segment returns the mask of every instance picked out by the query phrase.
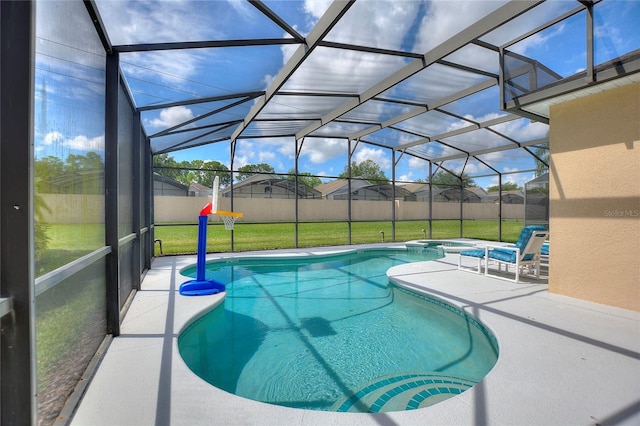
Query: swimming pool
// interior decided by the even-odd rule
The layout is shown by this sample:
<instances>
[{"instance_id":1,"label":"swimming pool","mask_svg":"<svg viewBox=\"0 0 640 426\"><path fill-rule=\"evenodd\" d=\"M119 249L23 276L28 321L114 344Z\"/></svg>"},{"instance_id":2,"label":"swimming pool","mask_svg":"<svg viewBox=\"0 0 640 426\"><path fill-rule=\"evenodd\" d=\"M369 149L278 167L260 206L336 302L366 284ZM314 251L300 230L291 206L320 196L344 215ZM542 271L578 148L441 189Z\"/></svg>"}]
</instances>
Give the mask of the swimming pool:
<instances>
[{"instance_id":1,"label":"swimming pool","mask_svg":"<svg viewBox=\"0 0 640 426\"><path fill-rule=\"evenodd\" d=\"M398 264L435 259L443 256L442 250L423 248L357 250L347 253L289 258L269 257L214 261L207 264L207 278L227 283L227 293L224 303L196 321L179 336L178 343L180 352L187 365L199 376L216 387L243 397L278 405L317 410L353 412L382 412L408 410L429 406L465 391L485 376L496 362L498 350L495 340L481 324L449 304L405 290L390 283L386 275L389 268ZM195 267L183 274L195 274Z\"/></svg>"}]
</instances>

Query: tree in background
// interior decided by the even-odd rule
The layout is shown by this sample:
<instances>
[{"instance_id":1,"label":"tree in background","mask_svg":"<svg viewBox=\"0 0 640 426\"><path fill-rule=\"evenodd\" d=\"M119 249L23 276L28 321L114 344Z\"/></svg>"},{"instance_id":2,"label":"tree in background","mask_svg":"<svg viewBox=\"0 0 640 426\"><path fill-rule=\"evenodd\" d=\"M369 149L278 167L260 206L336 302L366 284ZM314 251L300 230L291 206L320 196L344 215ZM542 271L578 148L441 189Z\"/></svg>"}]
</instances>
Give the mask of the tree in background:
<instances>
[{"instance_id":1,"label":"tree in background","mask_svg":"<svg viewBox=\"0 0 640 426\"><path fill-rule=\"evenodd\" d=\"M322 180L318 177L313 175L309 172L303 172L298 174L298 182L304 184L309 187L313 188L321 184L322 184ZM288 180L295 181L295 169L290 169L286 178Z\"/></svg>"},{"instance_id":2,"label":"tree in background","mask_svg":"<svg viewBox=\"0 0 640 426\"><path fill-rule=\"evenodd\" d=\"M205 161L201 160L183 161L179 163L171 156L166 153L153 156L154 171L161 175L177 181L187 186L193 181L208 187L212 186L213 180L215 175L220 176L220 186L228 186L231 182L231 174L225 165L217 161Z\"/></svg>"},{"instance_id":3,"label":"tree in background","mask_svg":"<svg viewBox=\"0 0 640 426\"><path fill-rule=\"evenodd\" d=\"M359 163L353 162L351 164L351 177L363 179L375 183L388 183L389 180L378 164L371 160L368 159ZM338 178L348 178L349 176L348 164Z\"/></svg>"},{"instance_id":4,"label":"tree in background","mask_svg":"<svg viewBox=\"0 0 640 426\"><path fill-rule=\"evenodd\" d=\"M99 194L104 192L103 174L104 170L104 163L102 157L98 154L94 152L89 152L85 155L70 154L64 162L60 158L53 156L48 156L42 159L34 159L34 186L37 193L74 193Z\"/></svg>"},{"instance_id":5,"label":"tree in background","mask_svg":"<svg viewBox=\"0 0 640 426\"><path fill-rule=\"evenodd\" d=\"M522 190L522 187L517 184L518 183L510 182L506 182L502 184L502 191ZM498 192L499 190L499 185L491 185L486 188L487 192Z\"/></svg>"},{"instance_id":6,"label":"tree in background","mask_svg":"<svg viewBox=\"0 0 640 426\"><path fill-rule=\"evenodd\" d=\"M189 183L193 181L207 187L211 187L215 176L218 175L220 179L220 186L228 186L231 182L231 174L225 165L217 161L192 160L191 162L187 162L190 170L187 173L187 178Z\"/></svg>"},{"instance_id":7,"label":"tree in background","mask_svg":"<svg viewBox=\"0 0 640 426\"><path fill-rule=\"evenodd\" d=\"M49 193L56 192L54 188L52 188L51 182L52 180L61 176L65 173L65 164L60 158L53 156L48 156L42 159L36 159L34 162L34 168L35 188L37 192L44 193Z\"/></svg>"},{"instance_id":8,"label":"tree in background","mask_svg":"<svg viewBox=\"0 0 640 426\"><path fill-rule=\"evenodd\" d=\"M271 165L264 163L260 163L258 164L248 164L239 168L238 169L237 179L241 181L254 175L258 173L272 174L276 172Z\"/></svg>"},{"instance_id":9,"label":"tree in background","mask_svg":"<svg viewBox=\"0 0 640 426\"><path fill-rule=\"evenodd\" d=\"M79 155L71 154L67 157L65 167L65 172L93 171L98 170L104 170L104 163L102 157L98 154L94 152L89 152L85 155Z\"/></svg>"},{"instance_id":10,"label":"tree in background","mask_svg":"<svg viewBox=\"0 0 640 426\"><path fill-rule=\"evenodd\" d=\"M161 175L177 181L182 183L187 178L183 176L183 170L180 169L181 165L171 156L166 153L153 156L153 162L154 172L155 172Z\"/></svg>"},{"instance_id":11,"label":"tree in background","mask_svg":"<svg viewBox=\"0 0 640 426\"><path fill-rule=\"evenodd\" d=\"M462 182L462 187L466 188L476 186L476 182L465 173L463 173L461 177L452 174L444 170L440 170L432 176L432 184L438 187L443 188L455 186L460 186Z\"/></svg>"}]
</instances>

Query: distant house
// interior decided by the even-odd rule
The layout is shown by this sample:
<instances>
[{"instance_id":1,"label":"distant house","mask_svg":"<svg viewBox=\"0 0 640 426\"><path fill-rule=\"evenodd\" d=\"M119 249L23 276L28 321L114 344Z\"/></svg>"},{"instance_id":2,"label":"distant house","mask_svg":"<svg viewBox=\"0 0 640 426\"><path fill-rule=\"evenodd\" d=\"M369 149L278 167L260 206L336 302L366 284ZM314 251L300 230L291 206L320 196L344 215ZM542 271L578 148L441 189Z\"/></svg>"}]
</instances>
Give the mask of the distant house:
<instances>
[{"instance_id":1,"label":"distant house","mask_svg":"<svg viewBox=\"0 0 640 426\"><path fill-rule=\"evenodd\" d=\"M80 170L82 171L70 172L65 173L38 184L41 193L76 194L104 194L104 170Z\"/></svg>"},{"instance_id":2,"label":"distant house","mask_svg":"<svg viewBox=\"0 0 640 426\"><path fill-rule=\"evenodd\" d=\"M83 170L81 171L65 173L40 184L41 189L41 193L86 194L104 194L105 181L103 170ZM157 173L153 173L154 189L154 195L175 196L189 196L189 188L185 185L175 180Z\"/></svg>"},{"instance_id":3,"label":"distant house","mask_svg":"<svg viewBox=\"0 0 640 426\"><path fill-rule=\"evenodd\" d=\"M198 197L210 197L213 191L211 187L205 186L194 181L192 181L189 186L188 190L189 196Z\"/></svg>"},{"instance_id":4,"label":"distant house","mask_svg":"<svg viewBox=\"0 0 640 426\"><path fill-rule=\"evenodd\" d=\"M434 202L460 202L461 198L463 203L478 203L482 202L481 196L477 194L473 188L462 188L458 187L448 188L439 188L433 185L432 189ZM428 201L431 196L430 188L428 183L413 183L402 185L402 188L413 193L416 198L416 201Z\"/></svg>"},{"instance_id":5,"label":"distant house","mask_svg":"<svg viewBox=\"0 0 640 426\"><path fill-rule=\"evenodd\" d=\"M372 184L365 180L352 180L350 188L347 179L340 179L316 186L316 189L322 193L322 197L326 199L339 200L345 200L349 198L349 191L351 191L351 200L374 200L381 201L396 199L407 201L416 201L416 196L402 186L396 185L394 194L394 187L390 184Z\"/></svg>"},{"instance_id":6,"label":"distant house","mask_svg":"<svg viewBox=\"0 0 640 426\"><path fill-rule=\"evenodd\" d=\"M302 183L298 183L297 189L295 180L283 178L275 175L267 174L257 174L233 184L233 194L234 198L262 198L295 199L297 193L297 197L301 199L321 199L322 195L319 191ZM231 197L231 186L228 186L220 190L222 197Z\"/></svg>"},{"instance_id":7,"label":"distant house","mask_svg":"<svg viewBox=\"0 0 640 426\"><path fill-rule=\"evenodd\" d=\"M480 197L481 201L481 202L485 202L486 197L489 195L485 189L481 187L475 186L464 188L472 192Z\"/></svg>"},{"instance_id":8,"label":"distant house","mask_svg":"<svg viewBox=\"0 0 640 426\"><path fill-rule=\"evenodd\" d=\"M165 176L159 174L154 172L153 177L154 195L159 196L189 196L189 188L185 185L175 180Z\"/></svg>"},{"instance_id":9,"label":"distant house","mask_svg":"<svg viewBox=\"0 0 640 426\"><path fill-rule=\"evenodd\" d=\"M333 194L345 185L346 185L347 179L339 179L331 181L315 186L315 189L321 192L322 198L327 199L333 199Z\"/></svg>"},{"instance_id":10,"label":"distant house","mask_svg":"<svg viewBox=\"0 0 640 426\"><path fill-rule=\"evenodd\" d=\"M429 184L425 183L410 183L401 185L403 188L412 193L416 196L416 201L429 201Z\"/></svg>"},{"instance_id":11,"label":"distant house","mask_svg":"<svg viewBox=\"0 0 640 426\"><path fill-rule=\"evenodd\" d=\"M525 199L523 190L512 190L508 191L502 191L502 204L524 204L524 199ZM489 192L487 198L487 202L499 203L498 202L499 195L497 191L495 192Z\"/></svg>"}]
</instances>

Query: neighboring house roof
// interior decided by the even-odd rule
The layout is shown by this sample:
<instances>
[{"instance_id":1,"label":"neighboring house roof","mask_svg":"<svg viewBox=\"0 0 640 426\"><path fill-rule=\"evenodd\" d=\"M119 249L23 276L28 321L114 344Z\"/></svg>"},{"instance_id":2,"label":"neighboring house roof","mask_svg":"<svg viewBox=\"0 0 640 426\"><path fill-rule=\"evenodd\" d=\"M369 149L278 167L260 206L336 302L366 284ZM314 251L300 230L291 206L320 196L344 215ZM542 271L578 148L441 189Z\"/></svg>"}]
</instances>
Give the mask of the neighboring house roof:
<instances>
[{"instance_id":1,"label":"neighboring house roof","mask_svg":"<svg viewBox=\"0 0 640 426\"><path fill-rule=\"evenodd\" d=\"M443 201L447 202L458 201L462 200L464 202L481 202L482 198L475 193L466 188L453 187L455 188L434 188L434 201Z\"/></svg>"},{"instance_id":2,"label":"neighboring house roof","mask_svg":"<svg viewBox=\"0 0 640 426\"><path fill-rule=\"evenodd\" d=\"M472 186L474 187L467 187L466 189L474 193L480 197L481 198L486 197L488 194L486 190L484 188L476 186Z\"/></svg>"},{"instance_id":3,"label":"neighboring house roof","mask_svg":"<svg viewBox=\"0 0 640 426\"><path fill-rule=\"evenodd\" d=\"M161 192L172 191L178 193L184 192L184 195L188 195L188 187L185 185L173 179L163 175L153 172L154 192Z\"/></svg>"},{"instance_id":4,"label":"neighboring house roof","mask_svg":"<svg viewBox=\"0 0 640 426\"><path fill-rule=\"evenodd\" d=\"M549 173L545 173L525 183L525 187L533 184L541 185L548 184L549 182Z\"/></svg>"},{"instance_id":5,"label":"neighboring house roof","mask_svg":"<svg viewBox=\"0 0 640 426\"><path fill-rule=\"evenodd\" d=\"M349 187L347 178L338 180L317 186L316 189L322 192L324 198L332 198L337 199L346 198L350 188L351 193L364 198L391 200L395 195L395 199L414 200L416 196L410 191L403 186L395 185L395 194L393 187L390 183L384 184L372 184L365 180L355 179L351 181L351 187Z\"/></svg>"},{"instance_id":6,"label":"neighboring house roof","mask_svg":"<svg viewBox=\"0 0 640 426\"><path fill-rule=\"evenodd\" d=\"M348 179L337 179L337 180L316 186L315 189L322 193L323 198L333 197L345 194L349 191L349 183ZM351 192L355 192L362 188L366 187L371 186L371 183L365 180L353 179L351 182Z\"/></svg>"},{"instance_id":7,"label":"neighboring house roof","mask_svg":"<svg viewBox=\"0 0 640 426\"><path fill-rule=\"evenodd\" d=\"M197 182L193 181L192 181L189 186L189 194L195 196L199 196L203 197L207 196L211 196L211 195L213 191L211 187L208 187Z\"/></svg>"},{"instance_id":8,"label":"neighboring house roof","mask_svg":"<svg viewBox=\"0 0 640 426\"><path fill-rule=\"evenodd\" d=\"M264 190L275 188L279 190L274 192L270 190L267 193L269 197L276 198L290 198L296 194L296 184L295 180L283 178L276 175L266 174L257 174L233 184L234 192L242 193L244 187L249 187L254 186L263 188L263 190L255 192L255 196L263 195L267 192ZM302 183L298 183L297 192L298 198L321 198L322 194L317 190ZM220 190L221 195L225 197L230 197L231 186L230 185Z\"/></svg>"},{"instance_id":9,"label":"neighboring house roof","mask_svg":"<svg viewBox=\"0 0 640 426\"><path fill-rule=\"evenodd\" d=\"M405 189L417 195L422 192L426 191L428 192L429 187L429 183L408 183L406 184L398 185Z\"/></svg>"},{"instance_id":10,"label":"neighboring house roof","mask_svg":"<svg viewBox=\"0 0 640 426\"><path fill-rule=\"evenodd\" d=\"M522 190L512 190L510 191L502 191L502 203L507 204L524 204L524 194ZM486 198L488 202L497 202L499 195L497 191L495 192L490 192Z\"/></svg>"},{"instance_id":11,"label":"neighboring house roof","mask_svg":"<svg viewBox=\"0 0 640 426\"><path fill-rule=\"evenodd\" d=\"M458 187L448 188L439 188L433 185L433 200L439 202L445 202L460 201L461 197L462 197L463 202L481 202L483 197L477 193L476 187L464 188L462 190ZM428 183L410 183L401 186L412 192L417 198L426 199L430 198L430 188Z\"/></svg>"},{"instance_id":12,"label":"neighboring house roof","mask_svg":"<svg viewBox=\"0 0 640 426\"><path fill-rule=\"evenodd\" d=\"M433 186L434 201L444 202L459 201L462 195L463 202L481 202L483 197L475 192L487 194L480 188L464 188L461 193L460 188L438 188ZM430 197L430 188L428 183L410 183L395 186L395 198L410 201L420 198L425 199ZM392 184L372 184L367 181L359 180L353 180L351 186L351 192L356 193L364 191L369 191L378 194L380 199L391 199L392 195ZM347 195L348 190L347 179L340 179L316 186L316 189L322 192L324 198L339 198Z\"/></svg>"},{"instance_id":13,"label":"neighboring house roof","mask_svg":"<svg viewBox=\"0 0 640 426\"><path fill-rule=\"evenodd\" d=\"M335 179L337 180L330 181L316 186L315 189L321 192L322 196L326 198L329 195L338 189L347 184L347 179Z\"/></svg>"},{"instance_id":14,"label":"neighboring house roof","mask_svg":"<svg viewBox=\"0 0 640 426\"><path fill-rule=\"evenodd\" d=\"M159 174L155 172L154 171L153 176L155 182L160 182L173 185L174 186L186 189L188 189L188 187L180 182L176 180L160 174Z\"/></svg>"},{"instance_id":15,"label":"neighboring house roof","mask_svg":"<svg viewBox=\"0 0 640 426\"><path fill-rule=\"evenodd\" d=\"M46 182L48 188L43 192L62 193L104 193L104 170L81 170L79 171L65 173L50 179Z\"/></svg>"}]
</instances>

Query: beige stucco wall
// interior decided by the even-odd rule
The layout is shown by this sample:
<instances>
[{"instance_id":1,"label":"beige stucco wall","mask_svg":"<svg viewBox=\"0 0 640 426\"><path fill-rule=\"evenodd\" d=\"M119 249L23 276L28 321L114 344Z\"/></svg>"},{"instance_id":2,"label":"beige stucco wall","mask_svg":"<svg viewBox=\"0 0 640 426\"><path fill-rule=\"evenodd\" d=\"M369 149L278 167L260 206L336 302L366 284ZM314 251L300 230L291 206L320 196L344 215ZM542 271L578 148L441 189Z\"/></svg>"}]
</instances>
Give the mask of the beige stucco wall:
<instances>
[{"instance_id":1,"label":"beige stucco wall","mask_svg":"<svg viewBox=\"0 0 640 426\"><path fill-rule=\"evenodd\" d=\"M640 84L634 84L553 106L550 111L550 214L551 248L549 291L600 303L640 311Z\"/></svg>"}]
</instances>

